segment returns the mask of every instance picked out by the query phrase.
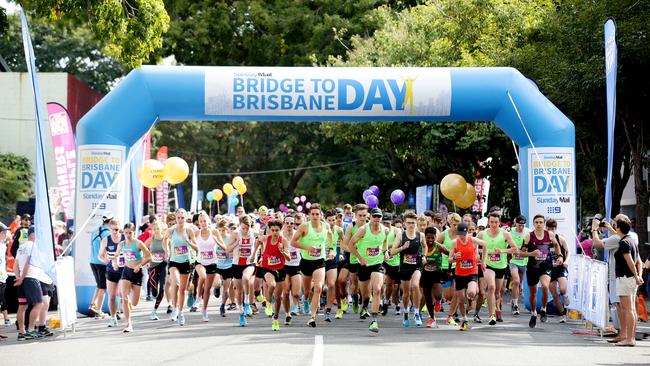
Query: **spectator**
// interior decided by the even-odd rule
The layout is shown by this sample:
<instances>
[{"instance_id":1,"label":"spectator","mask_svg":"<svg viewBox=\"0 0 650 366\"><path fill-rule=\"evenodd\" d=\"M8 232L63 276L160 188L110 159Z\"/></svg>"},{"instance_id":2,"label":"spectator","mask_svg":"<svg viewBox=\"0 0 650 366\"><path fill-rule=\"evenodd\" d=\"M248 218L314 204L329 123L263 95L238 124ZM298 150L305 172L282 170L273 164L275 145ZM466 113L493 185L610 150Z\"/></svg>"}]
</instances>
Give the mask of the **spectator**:
<instances>
[{"instance_id":1,"label":"spectator","mask_svg":"<svg viewBox=\"0 0 650 366\"><path fill-rule=\"evenodd\" d=\"M579 255L582 250L582 254L590 258L593 258L593 240L589 234L584 234L586 233L582 232L579 235L578 240L580 241L580 245L578 249Z\"/></svg>"},{"instance_id":2,"label":"spectator","mask_svg":"<svg viewBox=\"0 0 650 366\"><path fill-rule=\"evenodd\" d=\"M20 215L16 215L14 220L12 221L10 225L11 237L13 237L16 231L20 228L21 224L21 217Z\"/></svg>"},{"instance_id":3,"label":"spectator","mask_svg":"<svg viewBox=\"0 0 650 366\"><path fill-rule=\"evenodd\" d=\"M6 281L8 277L6 265L6 260L5 255L7 251L7 246L9 235L10 229L6 226L0 222L0 309L2 309L3 314L6 325L8 321L8 316L5 304L5 299L4 295L5 293ZM7 338L4 336L0 335L0 339Z\"/></svg>"},{"instance_id":4,"label":"spectator","mask_svg":"<svg viewBox=\"0 0 650 366\"><path fill-rule=\"evenodd\" d=\"M14 264L14 272L16 276L15 286L18 286L18 300L19 304L17 313L18 333L17 340L20 341L38 338L38 334L34 329L37 317L43 305L43 300L41 284L39 278L47 276L42 269L35 266L30 263L35 236L33 225L27 230L27 240L23 241L18 249ZM33 305L29 316L27 330L25 328L25 313L29 305Z\"/></svg>"},{"instance_id":5,"label":"spectator","mask_svg":"<svg viewBox=\"0 0 650 366\"><path fill-rule=\"evenodd\" d=\"M13 237L13 241L8 249L11 253L11 258L15 257L20 246L23 242L27 240L28 236L27 232L32 223L31 215L27 214L23 214L21 218L21 228L17 229Z\"/></svg>"}]
</instances>

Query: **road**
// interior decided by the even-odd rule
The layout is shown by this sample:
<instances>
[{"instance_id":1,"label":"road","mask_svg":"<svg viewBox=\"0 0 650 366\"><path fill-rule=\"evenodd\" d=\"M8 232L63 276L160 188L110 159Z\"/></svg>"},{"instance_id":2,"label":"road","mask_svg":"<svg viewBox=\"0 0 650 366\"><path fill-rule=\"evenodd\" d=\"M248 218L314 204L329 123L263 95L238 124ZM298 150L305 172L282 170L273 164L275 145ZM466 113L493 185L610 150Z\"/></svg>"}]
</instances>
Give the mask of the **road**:
<instances>
[{"instance_id":1,"label":"road","mask_svg":"<svg viewBox=\"0 0 650 366\"><path fill-rule=\"evenodd\" d=\"M152 303L142 301L135 312L134 322L135 332L123 335L122 328L107 328L105 320L83 318L78 321L76 332L65 337L59 332L46 340L16 342L14 327L0 327L0 333L11 337L0 342L0 360L12 360L5 365L86 365L90 363L155 364L172 362L178 365L319 365L427 365L438 363L451 365L650 365L650 341L638 342L634 348L617 348L598 337L574 334L573 331L589 331L580 323L557 324L558 318L550 317L548 323L538 323L538 328L530 330L526 313L517 318L504 314L504 322L491 327L486 324L474 324L468 332L461 332L455 327L443 325L441 319L437 329L411 327L407 329L402 327L400 317L390 312L388 316L379 318L380 331L377 335L366 330L370 321L358 320L358 315L350 313L330 324L319 320L317 328L313 329L307 326L305 316L294 317L293 326L282 326L279 332L271 332L271 320L261 315L254 317L245 328L239 327L236 313L228 313L226 318L220 318L216 304L210 307L211 322L203 323L199 313L186 313L187 324L182 327L168 320L165 314L157 322L147 319Z\"/></svg>"}]
</instances>

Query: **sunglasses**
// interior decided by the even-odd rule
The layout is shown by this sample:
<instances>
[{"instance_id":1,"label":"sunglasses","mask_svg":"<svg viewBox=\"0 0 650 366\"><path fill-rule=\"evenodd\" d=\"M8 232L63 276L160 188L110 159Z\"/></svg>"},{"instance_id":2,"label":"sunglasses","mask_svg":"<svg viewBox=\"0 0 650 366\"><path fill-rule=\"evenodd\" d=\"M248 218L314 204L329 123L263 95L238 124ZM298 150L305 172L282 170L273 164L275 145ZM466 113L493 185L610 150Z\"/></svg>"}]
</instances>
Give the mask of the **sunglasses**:
<instances>
[{"instance_id":1,"label":"sunglasses","mask_svg":"<svg viewBox=\"0 0 650 366\"><path fill-rule=\"evenodd\" d=\"M119 232L119 229L115 228L116 229L111 229L111 231L118 232Z\"/></svg>"},{"instance_id":2,"label":"sunglasses","mask_svg":"<svg viewBox=\"0 0 650 366\"><path fill-rule=\"evenodd\" d=\"M373 215L370 217L375 218L381 218L384 216L380 215Z\"/></svg>"}]
</instances>

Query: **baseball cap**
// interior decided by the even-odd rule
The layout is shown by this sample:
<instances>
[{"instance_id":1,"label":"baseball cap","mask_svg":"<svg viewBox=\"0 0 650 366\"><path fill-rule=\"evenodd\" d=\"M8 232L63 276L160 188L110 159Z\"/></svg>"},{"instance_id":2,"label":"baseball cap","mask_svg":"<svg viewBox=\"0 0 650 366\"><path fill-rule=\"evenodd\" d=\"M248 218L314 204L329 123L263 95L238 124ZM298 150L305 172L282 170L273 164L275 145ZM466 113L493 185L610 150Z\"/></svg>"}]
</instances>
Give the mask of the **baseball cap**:
<instances>
[{"instance_id":1,"label":"baseball cap","mask_svg":"<svg viewBox=\"0 0 650 366\"><path fill-rule=\"evenodd\" d=\"M478 220L477 225L479 227L487 227L488 223L488 219L486 217L482 217L482 218Z\"/></svg>"},{"instance_id":2,"label":"baseball cap","mask_svg":"<svg viewBox=\"0 0 650 366\"><path fill-rule=\"evenodd\" d=\"M338 207L336 209L337 214L343 215L344 214L344 210L342 208Z\"/></svg>"},{"instance_id":3,"label":"baseball cap","mask_svg":"<svg viewBox=\"0 0 650 366\"><path fill-rule=\"evenodd\" d=\"M26 213L27 214L23 214L21 217L22 220L26 220L27 219L31 220L32 219L31 215Z\"/></svg>"},{"instance_id":4,"label":"baseball cap","mask_svg":"<svg viewBox=\"0 0 650 366\"><path fill-rule=\"evenodd\" d=\"M520 215L515 218L515 223L520 224L526 224L526 217L522 215Z\"/></svg>"},{"instance_id":5,"label":"baseball cap","mask_svg":"<svg viewBox=\"0 0 650 366\"><path fill-rule=\"evenodd\" d=\"M457 232L459 235L463 235L467 234L468 230L468 226L464 223L459 223L457 227Z\"/></svg>"},{"instance_id":6,"label":"baseball cap","mask_svg":"<svg viewBox=\"0 0 650 366\"><path fill-rule=\"evenodd\" d=\"M103 222L104 221L108 221L114 218L114 215L109 211L106 211L102 217Z\"/></svg>"},{"instance_id":7,"label":"baseball cap","mask_svg":"<svg viewBox=\"0 0 650 366\"><path fill-rule=\"evenodd\" d=\"M372 217L373 216L382 216L383 218L383 214L381 210L382 209L377 208L373 208L370 213Z\"/></svg>"},{"instance_id":8,"label":"baseball cap","mask_svg":"<svg viewBox=\"0 0 650 366\"><path fill-rule=\"evenodd\" d=\"M383 218L382 220L386 222L392 222L393 218L393 217L392 213L388 212L383 214Z\"/></svg>"}]
</instances>

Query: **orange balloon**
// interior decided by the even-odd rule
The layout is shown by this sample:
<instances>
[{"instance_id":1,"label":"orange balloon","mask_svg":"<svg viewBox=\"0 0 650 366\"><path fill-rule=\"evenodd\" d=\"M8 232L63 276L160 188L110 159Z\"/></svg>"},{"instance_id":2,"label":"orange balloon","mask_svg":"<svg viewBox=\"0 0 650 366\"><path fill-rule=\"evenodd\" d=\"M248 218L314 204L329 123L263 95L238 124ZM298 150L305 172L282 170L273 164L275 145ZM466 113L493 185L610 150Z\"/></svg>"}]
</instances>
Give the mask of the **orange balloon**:
<instances>
[{"instance_id":1,"label":"orange balloon","mask_svg":"<svg viewBox=\"0 0 650 366\"><path fill-rule=\"evenodd\" d=\"M474 186L468 183L466 183L466 190L465 194L455 201L456 205L461 208L465 209L471 207L474 203L476 199L476 192Z\"/></svg>"},{"instance_id":2,"label":"orange balloon","mask_svg":"<svg viewBox=\"0 0 650 366\"><path fill-rule=\"evenodd\" d=\"M453 201L457 200L464 195L467 189L467 184L465 179L461 175L457 174L447 174L442 180L440 184L440 189L444 196L449 199Z\"/></svg>"}]
</instances>

